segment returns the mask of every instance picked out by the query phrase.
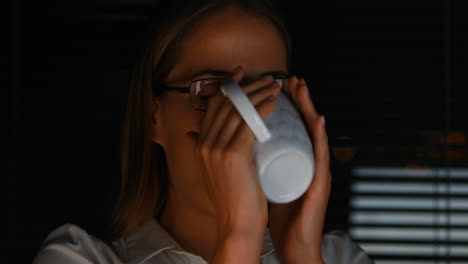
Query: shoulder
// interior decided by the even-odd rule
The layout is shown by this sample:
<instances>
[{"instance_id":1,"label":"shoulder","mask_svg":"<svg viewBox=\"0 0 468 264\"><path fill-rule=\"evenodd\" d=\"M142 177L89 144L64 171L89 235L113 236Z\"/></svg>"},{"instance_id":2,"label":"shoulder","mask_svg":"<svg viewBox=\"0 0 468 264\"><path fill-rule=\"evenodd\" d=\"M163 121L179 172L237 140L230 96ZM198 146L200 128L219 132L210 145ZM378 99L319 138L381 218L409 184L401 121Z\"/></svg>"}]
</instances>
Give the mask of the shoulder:
<instances>
[{"instance_id":1,"label":"shoulder","mask_svg":"<svg viewBox=\"0 0 468 264\"><path fill-rule=\"evenodd\" d=\"M121 263L121 261L110 247L103 241L89 234L84 230L78 226L71 224L64 224L51 232L43 242L39 251L33 261L33 264L42 264L46 263L50 264L57 263L85 264L92 263L101 263L105 264L110 263Z\"/></svg>"},{"instance_id":2,"label":"shoulder","mask_svg":"<svg viewBox=\"0 0 468 264\"><path fill-rule=\"evenodd\" d=\"M370 264L374 262L370 259L367 255L363 249L355 242L344 232L340 231L333 231L324 235L322 241L322 256L326 264L336 263L365 264Z\"/></svg>"}]
</instances>

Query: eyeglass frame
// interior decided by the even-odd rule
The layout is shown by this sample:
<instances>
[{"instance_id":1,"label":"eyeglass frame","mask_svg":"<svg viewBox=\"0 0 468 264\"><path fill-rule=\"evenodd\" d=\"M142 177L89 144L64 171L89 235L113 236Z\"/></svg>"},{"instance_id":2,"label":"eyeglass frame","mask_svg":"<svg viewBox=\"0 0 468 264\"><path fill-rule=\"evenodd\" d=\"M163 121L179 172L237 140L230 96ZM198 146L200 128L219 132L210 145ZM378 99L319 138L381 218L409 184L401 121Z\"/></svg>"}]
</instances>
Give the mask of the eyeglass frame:
<instances>
[{"instance_id":1,"label":"eyeglass frame","mask_svg":"<svg viewBox=\"0 0 468 264\"><path fill-rule=\"evenodd\" d=\"M211 78L206 78L194 80L190 82L188 87L183 87L167 86L163 84L158 82L154 82L152 86L152 90L155 91L159 88L160 89L170 91L175 91L181 93L188 93L189 95L190 103L195 110L199 111L206 112L206 110L200 109L195 107L192 102L192 99L190 91L192 84L195 82L207 80L228 80L228 78L220 77L215 77ZM287 75L281 76L280 77L282 78L278 78L274 76L273 75L274 80L280 79L283 80L288 80L292 75L288 74Z\"/></svg>"}]
</instances>

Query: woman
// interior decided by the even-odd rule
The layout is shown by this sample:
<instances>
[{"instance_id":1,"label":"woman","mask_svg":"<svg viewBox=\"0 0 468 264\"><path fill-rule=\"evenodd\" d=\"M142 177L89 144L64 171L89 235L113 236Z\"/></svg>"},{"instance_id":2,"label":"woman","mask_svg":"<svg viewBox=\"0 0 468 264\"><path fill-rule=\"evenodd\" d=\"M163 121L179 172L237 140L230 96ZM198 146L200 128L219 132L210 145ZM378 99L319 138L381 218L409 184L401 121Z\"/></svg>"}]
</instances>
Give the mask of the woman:
<instances>
[{"instance_id":1,"label":"woman","mask_svg":"<svg viewBox=\"0 0 468 264\"><path fill-rule=\"evenodd\" d=\"M343 233L336 232L322 236L323 226L331 182L328 145L323 116L317 114L309 95L306 81L289 74L290 44L288 33L281 19L268 2L263 0L225 1L194 0L190 1L170 1L159 6L152 39L133 77L123 132L122 166L123 172L121 193L114 215L115 240L109 246L76 226L68 224L57 229L48 236L35 260L36 263L121 263L259 263L331 263L372 263L365 253ZM240 84L264 120L273 111L278 93L283 89L287 91L305 121L313 143L316 164L314 180L304 196L289 204L269 204L258 183L252 151L254 136L230 101L219 90L219 83L231 77Z\"/></svg>"}]
</instances>

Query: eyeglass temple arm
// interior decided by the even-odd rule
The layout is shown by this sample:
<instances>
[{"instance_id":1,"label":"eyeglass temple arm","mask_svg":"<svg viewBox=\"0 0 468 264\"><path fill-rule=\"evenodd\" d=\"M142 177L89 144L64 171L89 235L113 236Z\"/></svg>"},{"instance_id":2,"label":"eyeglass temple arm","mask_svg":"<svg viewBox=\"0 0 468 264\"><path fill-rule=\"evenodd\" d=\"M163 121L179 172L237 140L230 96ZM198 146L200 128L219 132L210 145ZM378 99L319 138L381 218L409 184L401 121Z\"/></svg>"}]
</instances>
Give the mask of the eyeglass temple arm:
<instances>
[{"instance_id":1,"label":"eyeglass temple arm","mask_svg":"<svg viewBox=\"0 0 468 264\"><path fill-rule=\"evenodd\" d=\"M173 90L178 92L181 93L189 93L190 89L190 87L172 87L166 86L159 84L155 84L154 86L153 84L153 89Z\"/></svg>"}]
</instances>

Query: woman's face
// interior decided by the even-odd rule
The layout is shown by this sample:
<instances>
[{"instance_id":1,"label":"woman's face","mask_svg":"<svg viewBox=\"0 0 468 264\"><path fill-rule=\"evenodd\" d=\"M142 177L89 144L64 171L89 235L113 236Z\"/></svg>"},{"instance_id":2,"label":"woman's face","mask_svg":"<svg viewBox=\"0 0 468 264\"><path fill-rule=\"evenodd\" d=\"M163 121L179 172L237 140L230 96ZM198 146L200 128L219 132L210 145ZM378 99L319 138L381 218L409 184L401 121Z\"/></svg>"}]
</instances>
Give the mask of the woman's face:
<instances>
[{"instance_id":1,"label":"woman's face","mask_svg":"<svg viewBox=\"0 0 468 264\"><path fill-rule=\"evenodd\" d=\"M286 49L280 34L276 28L265 18L249 14L236 6L231 5L201 19L184 38L179 59L165 82L167 86L187 87L192 80L216 77L226 77L240 64L245 71L243 83L247 83L260 78L263 73L270 72L287 72ZM157 122L153 126L153 141L161 145L164 149L167 159L168 173L171 184L171 192L190 206L210 212L211 209L200 178L201 168L194 158L195 154L195 148L204 112L195 110L191 105L189 95L176 92L170 92L162 98L154 98L155 116Z\"/></svg>"}]
</instances>

